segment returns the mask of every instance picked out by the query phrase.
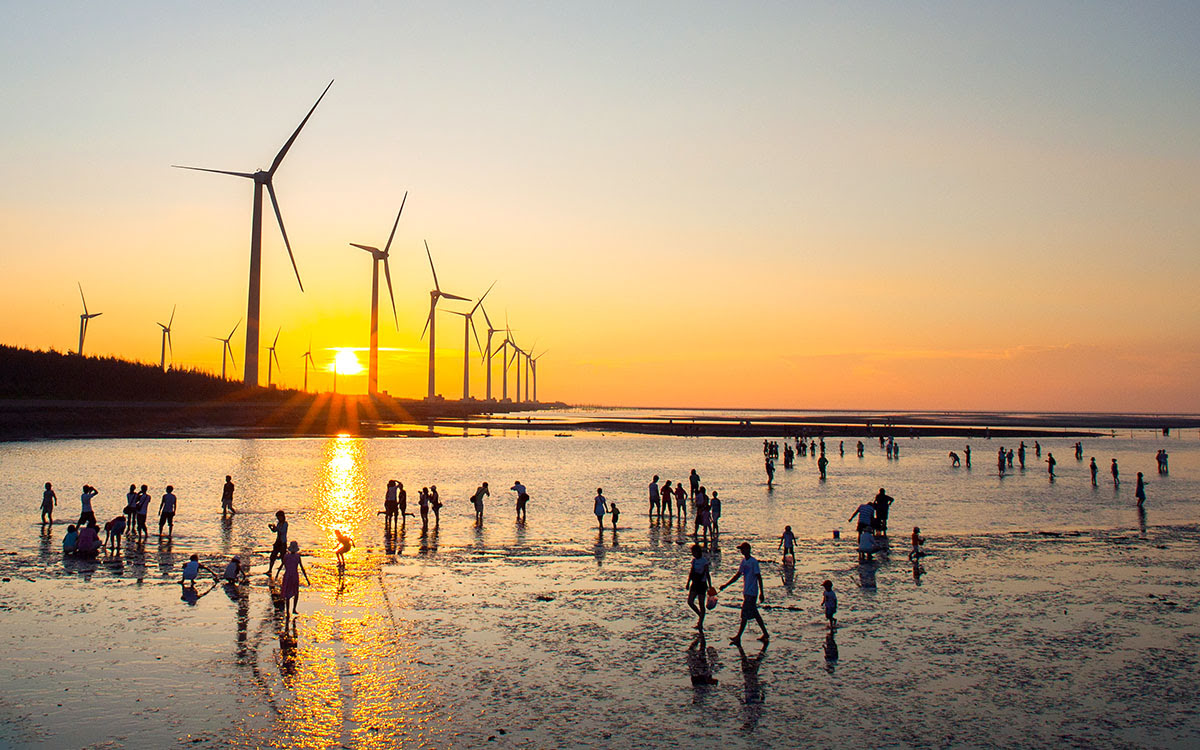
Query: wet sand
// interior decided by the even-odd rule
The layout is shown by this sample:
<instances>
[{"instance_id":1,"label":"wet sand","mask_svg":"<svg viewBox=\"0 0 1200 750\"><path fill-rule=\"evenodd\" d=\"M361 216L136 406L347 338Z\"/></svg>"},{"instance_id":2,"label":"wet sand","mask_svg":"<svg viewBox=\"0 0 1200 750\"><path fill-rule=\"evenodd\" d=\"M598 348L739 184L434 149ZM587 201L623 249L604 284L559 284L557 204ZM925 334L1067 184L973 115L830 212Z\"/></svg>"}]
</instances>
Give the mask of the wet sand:
<instances>
[{"instance_id":1,"label":"wet sand","mask_svg":"<svg viewBox=\"0 0 1200 750\"><path fill-rule=\"evenodd\" d=\"M314 586L304 589L293 636L268 593L261 559L249 588L201 587L195 606L181 600L177 573L184 556L130 549L118 560L63 563L51 545L39 554L11 553L0 558L0 641L4 690L0 743L10 746L128 746L427 747L704 746L862 746L1188 747L1200 740L1200 691L1195 680L1200 642L1199 528L1193 526L1124 531L968 535L935 540L918 577L902 552L861 567L843 542L802 540L792 572L763 554L771 644L762 650L751 624L742 652L727 643L737 621L734 588L710 616L702 646L683 602L687 535L676 526L649 526L641 516L629 530L495 549L482 536L475 545L445 547L410 526L394 548L355 549L343 574L325 551L308 558ZM841 623L830 645L819 607L819 581L833 579ZM717 579L728 578L740 556L725 539L715 560ZM691 676L710 673L718 684L694 687Z\"/></svg>"}]
</instances>

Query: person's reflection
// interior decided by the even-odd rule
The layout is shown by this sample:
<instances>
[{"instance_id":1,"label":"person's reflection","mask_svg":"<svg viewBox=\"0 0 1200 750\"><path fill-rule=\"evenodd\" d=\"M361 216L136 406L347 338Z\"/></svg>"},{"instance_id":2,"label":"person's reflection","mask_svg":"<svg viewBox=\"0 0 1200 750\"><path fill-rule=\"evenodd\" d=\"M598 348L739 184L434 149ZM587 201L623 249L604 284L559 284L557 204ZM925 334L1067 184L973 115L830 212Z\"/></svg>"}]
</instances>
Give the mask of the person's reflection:
<instances>
[{"instance_id":1,"label":"person's reflection","mask_svg":"<svg viewBox=\"0 0 1200 750\"><path fill-rule=\"evenodd\" d=\"M601 567L606 550L604 542L604 529L599 529L593 552L597 567Z\"/></svg>"},{"instance_id":2,"label":"person's reflection","mask_svg":"<svg viewBox=\"0 0 1200 750\"><path fill-rule=\"evenodd\" d=\"M39 537L39 547L38 549L40 561L44 564L49 563L54 548L53 527L47 524L42 526Z\"/></svg>"},{"instance_id":3,"label":"person's reflection","mask_svg":"<svg viewBox=\"0 0 1200 750\"><path fill-rule=\"evenodd\" d=\"M618 547L618 532L616 528L612 528L612 548L615 549Z\"/></svg>"},{"instance_id":4,"label":"person's reflection","mask_svg":"<svg viewBox=\"0 0 1200 750\"><path fill-rule=\"evenodd\" d=\"M248 584L240 585L228 582L223 584L223 589L227 596L234 604L236 608L236 655L238 664L243 666L246 662L248 649L248 635L249 601L248 590L244 589Z\"/></svg>"},{"instance_id":5,"label":"person's reflection","mask_svg":"<svg viewBox=\"0 0 1200 750\"><path fill-rule=\"evenodd\" d=\"M1147 531L1146 512L1144 506L1138 504L1137 509L1138 522L1139 526L1139 531L1142 536L1145 536Z\"/></svg>"},{"instance_id":6,"label":"person's reflection","mask_svg":"<svg viewBox=\"0 0 1200 750\"><path fill-rule=\"evenodd\" d=\"M829 673L833 673L839 658L838 647L835 638L835 629L830 629L827 633L824 645L824 653L826 665L826 669Z\"/></svg>"},{"instance_id":7,"label":"person's reflection","mask_svg":"<svg viewBox=\"0 0 1200 750\"><path fill-rule=\"evenodd\" d=\"M396 549L393 531L389 526L385 525L384 530L383 546L386 556L395 556Z\"/></svg>"},{"instance_id":8,"label":"person's reflection","mask_svg":"<svg viewBox=\"0 0 1200 750\"><path fill-rule=\"evenodd\" d=\"M752 657L747 654L739 642L737 646L739 653L744 683L743 712L743 729L752 730L756 727L761 717L765 694L758 672L767 649L767 643L763 643L757 654Z\"/></svg>"},{"instance_id":9,"label":"person's reflection","mask_svg":"<svg viewBox=\"0 0 1200 750\"><path fill-rule=\"evenodd\" d=\"M296 673L296 666L298 645L297 618L289 618L284 621L279 631L280 656L279 663L281 674L284 678L286 685L291 688L291 679Z\"/></svg>"},{"instance_id":10,"label":"person's reflection","mask_svg":"<svg viewBox=\"0 0 1200 750\"><path fill-rule=\"evenodd\" d=\"M705 695L710 692L709 688L718 684L718 680L713 677L713 672L716 666L717 652L715 648L708 647L703 632L700 632L688 648L686 654L690 677L694 690L693 703L700 703Z\"/></svg>"},{"instance_id":11,"label":"person's reflection","mask_svg":"<svg viewBox=\"0 0 1200 750\"><path fill-rule=\"evenodd\" d=\"M225 515L223 514L219 522L221 543L223 556L229 556L232 550L233 515Z\"/></svg>"},{"instance_id":12,"label":"person's reflection","mask_svg":"<svg viewBox=\"0 0 1200 750\"><path fill-rule=\"evenodd\" d=\"M876 590L876 565L869 563L863 563L858 566L860 577L860 587L864 589Z\"/></svg>"},{"instance_id":13,"label":"person's reflection","mask_svg":"<svg viewBox=\"0 0 1200 750\"><path fill-rule=\"evenodd\" d=\"M795 572L794 565L788 564L783 565L781 570L783 586L789 595L793 593L794 585L794 576Z\"/></svg>"},{"instance_id":14,"label":"person's reflection","mask_svg":"<svg viewBox=\"0 0 1200 750\"><path fill-rule=\"evenodd\" d=\"M169 575L173 566L173 554L172 556L173 541L169 538L164 540L160 540L158 546L157 559L160 571L164 575Z\"/></svg>"},{"instance_id":15,"label":"person's reflection","mask_svg":"<svg viewBox=\"0 0 1200 750\"><path fill-rule=\"evenodd\" d=\"M912 572L915 585L921 585L921 577L925 572L925 570L918 559L914 559L912 563Z\"/></svg>"},{"instance_id":16,"label":"person's reflection","mask_svg":"<svg viewBox=\"0 0 1200 750\"><path fill-rule=\"evenodd\" d=\"M650 548L657 549L661 543L661 533L662 529L661 525L661 521L656 522L652 516L649 528L648 543Z\"/></svg>"}]
</instances>

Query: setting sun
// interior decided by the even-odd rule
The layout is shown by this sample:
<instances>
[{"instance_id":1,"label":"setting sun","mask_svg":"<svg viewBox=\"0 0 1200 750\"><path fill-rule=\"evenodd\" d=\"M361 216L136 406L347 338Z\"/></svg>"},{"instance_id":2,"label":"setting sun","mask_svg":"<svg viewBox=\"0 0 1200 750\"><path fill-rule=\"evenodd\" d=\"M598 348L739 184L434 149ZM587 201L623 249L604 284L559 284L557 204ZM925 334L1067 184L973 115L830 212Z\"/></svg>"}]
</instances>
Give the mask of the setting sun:
<instances>
[{"instance_id":1,"label":"setting sun","mask_svg":"<svg viewBox=\"0 0 1200 750\"><path fill-rule=\"evenodd\" d=\"M337 374L350 375L355 375L360 373L364 370L353 350L338 350L335 356L335 366Z\"/></svg>"}]
</instances>

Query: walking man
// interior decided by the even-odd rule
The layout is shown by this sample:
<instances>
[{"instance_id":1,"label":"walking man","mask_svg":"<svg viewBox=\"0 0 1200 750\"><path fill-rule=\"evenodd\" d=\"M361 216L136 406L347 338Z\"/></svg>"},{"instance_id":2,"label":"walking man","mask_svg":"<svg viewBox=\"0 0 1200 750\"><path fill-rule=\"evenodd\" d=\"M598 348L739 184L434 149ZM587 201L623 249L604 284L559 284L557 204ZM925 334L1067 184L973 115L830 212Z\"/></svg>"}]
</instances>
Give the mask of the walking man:
<instances>
[{"instance_id":1,"label":"walking man","mask_svg":"<svg viewBox=\"0 0 1200 750\"><path fill-rule=\"evenodd\" d=\"M769 635L764 622L758 610L758 603L765 602L765 596L760 566L759 562L751 554L751 544L744 542L737 546L744 558L734 576L721 587L722 591L739 579L743 578L743 599L739 629L730 642L734 645L740 645L740 640L748 621L753 618L757 623L762 633L759 640L765 643L769 641Z\"/></svg>"}]
</instances>

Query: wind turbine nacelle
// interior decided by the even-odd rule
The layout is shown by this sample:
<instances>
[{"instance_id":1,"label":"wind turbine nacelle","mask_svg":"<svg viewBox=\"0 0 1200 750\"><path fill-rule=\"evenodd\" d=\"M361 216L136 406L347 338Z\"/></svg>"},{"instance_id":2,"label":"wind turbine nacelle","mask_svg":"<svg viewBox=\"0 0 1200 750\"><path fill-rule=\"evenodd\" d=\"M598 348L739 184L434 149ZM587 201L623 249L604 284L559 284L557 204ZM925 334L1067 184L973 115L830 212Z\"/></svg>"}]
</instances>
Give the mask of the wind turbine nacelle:
<instances>
[{"instance_id":1,"label":"wind turbine nacelle","mask_svg":"<svg viewBox=\"0 0 1200 750\"><path fill-rule=\"evenodd\" d=\"M265 184L269 183L271 179L271 175L269 172L262 170L258 170L252 175L256 183Z\"/></svg>"}]
</instances>

